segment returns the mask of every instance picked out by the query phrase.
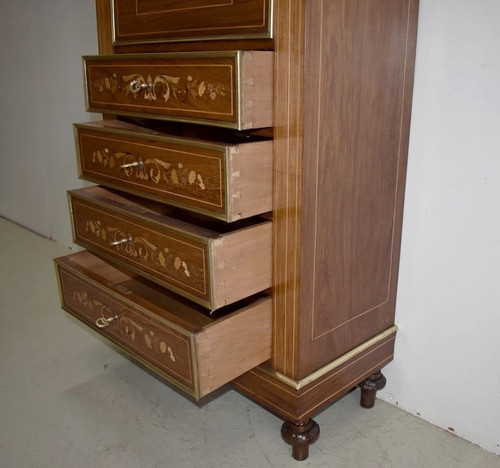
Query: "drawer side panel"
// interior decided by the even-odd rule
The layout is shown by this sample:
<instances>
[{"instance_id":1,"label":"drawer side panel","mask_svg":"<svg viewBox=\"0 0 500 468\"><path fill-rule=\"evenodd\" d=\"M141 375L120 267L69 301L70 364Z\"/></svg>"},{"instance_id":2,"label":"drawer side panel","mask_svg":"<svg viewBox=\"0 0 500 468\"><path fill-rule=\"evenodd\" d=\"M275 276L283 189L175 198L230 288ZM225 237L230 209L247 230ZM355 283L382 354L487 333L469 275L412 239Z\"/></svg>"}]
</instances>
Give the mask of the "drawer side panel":
<instances>
[{"instance_id":1,"label":"drawer side panel","mask_svg":"<svg viewBox=\"0 0 500 468\"><path fill-rule=\"evenodd\" d=\"M222 324L215 326L209 326L201 333L196 336L196 345L198 360L198 368L200 384L200 396L206 395L217 388L271 358L272 308L272 298L267 298L247 309L237 313L226 320Z\"/></svg>"}]
</instances>

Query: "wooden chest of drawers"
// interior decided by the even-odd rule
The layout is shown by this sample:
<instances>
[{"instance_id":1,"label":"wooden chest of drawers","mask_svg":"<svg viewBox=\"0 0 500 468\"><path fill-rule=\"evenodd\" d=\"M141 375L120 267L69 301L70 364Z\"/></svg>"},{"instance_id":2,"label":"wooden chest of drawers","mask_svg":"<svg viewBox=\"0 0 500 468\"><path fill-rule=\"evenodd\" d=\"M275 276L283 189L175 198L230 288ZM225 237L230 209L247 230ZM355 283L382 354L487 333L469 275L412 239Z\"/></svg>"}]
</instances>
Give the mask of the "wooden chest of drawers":
<instances>
[{"instance_id":1,"label":"wooden chest of drawers","mask_svg":"<svg viewBox=\"0 0 500 468\"><path fill-rule=\"evenodd\" d=\"M198 399L230 380L238 390L285 420L281 432L295 459L305 459L320 430L311 417L356 386L361 386L361 406L372 407L376 393L386 382L379 370L393 359L396 328L394 323L415 49L418 0L251 0L247 1L163 0L97 0L100 56L84 58L88 110L106 113L105 121L75 125L80 177L105 186L69 192L76 241L92 251L57 260L63 307L138 360Z\"/></svg>"}]
</instances>

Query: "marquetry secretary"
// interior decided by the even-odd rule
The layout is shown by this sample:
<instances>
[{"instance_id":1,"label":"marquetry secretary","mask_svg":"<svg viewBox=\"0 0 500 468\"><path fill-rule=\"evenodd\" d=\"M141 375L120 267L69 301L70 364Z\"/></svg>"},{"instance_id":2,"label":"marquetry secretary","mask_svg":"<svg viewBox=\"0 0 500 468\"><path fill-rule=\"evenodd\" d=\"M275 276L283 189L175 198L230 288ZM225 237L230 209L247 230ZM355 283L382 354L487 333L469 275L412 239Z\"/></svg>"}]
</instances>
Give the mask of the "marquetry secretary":
<instances>
[{"instance_id":1,"label":"marquetry secretary","mask_svg":"<svg viewBox=\"0 0 500 468\"><path fill-rule=\"evenodd\" d=\"M182 0L97 0L99 56L83 58L88 110L106 114L102 122L75 125L80 176L101 185L69 192L75 240L90 251L57 260L63 307L139 361L197 399L227 383L285 420L281 436L291 445L294 458L303 460L320 433L313 416L358 385L363 408L373 407L377 391L386 384L380 371L393 357L396 328L394 321L419 0Z\"/></svg>"}]
</instances>

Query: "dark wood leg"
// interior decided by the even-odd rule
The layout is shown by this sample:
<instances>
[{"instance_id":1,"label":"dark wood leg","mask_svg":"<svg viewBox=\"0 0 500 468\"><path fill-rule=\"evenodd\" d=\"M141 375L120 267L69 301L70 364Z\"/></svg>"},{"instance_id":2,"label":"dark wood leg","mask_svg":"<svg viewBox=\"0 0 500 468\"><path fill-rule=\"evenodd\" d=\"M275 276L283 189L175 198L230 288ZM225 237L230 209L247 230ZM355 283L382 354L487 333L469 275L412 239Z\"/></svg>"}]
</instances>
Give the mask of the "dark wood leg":
<instances>
[{"instance_id":1,"label":"dark wood leg","mask_svg":"<svg viewBox=\"0 0 500 468\"><path fill-rule=\"evenodd\" d=\"M310 419L303 423L294 423L291 421L285 421L281 429L282 439L292 446L292 455L294 459L301 461L307 459L309 454L309 445L313 444L318 439L320 431L319 426L314 420Z\"/></svg>"},{"instance_id":2,"label":"dark wood leg","mask_svg":"<svg viewBox=\"0 0 500 468\"><path fill-rule=\"evenodd\" d=\"M361 390L361 399L360 403L363 408L373 408L374 404L375 404L376 392L384 388L386 384L386 379L380 370L372 375L367 379L358 385Z\"/></svg>"}]
</instances>

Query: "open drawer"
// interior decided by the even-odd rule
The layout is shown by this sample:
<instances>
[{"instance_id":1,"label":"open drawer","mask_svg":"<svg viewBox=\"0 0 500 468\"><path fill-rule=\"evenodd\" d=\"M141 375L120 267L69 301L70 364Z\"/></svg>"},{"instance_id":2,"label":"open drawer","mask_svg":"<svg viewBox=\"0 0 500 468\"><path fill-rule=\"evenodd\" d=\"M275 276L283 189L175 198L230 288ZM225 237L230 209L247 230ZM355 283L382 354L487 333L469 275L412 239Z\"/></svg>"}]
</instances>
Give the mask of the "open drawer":
<instances>
[{"instance_id":1,"label":"open drawer","mask_svg":"<svg viewBox=\"0 0 500 468\"><path fill-rule=\"evenodd\" d=\"M267 360L271 358L271 328L272 302L270 297L262 296L217 311L217 318L210 317L205 310L141 278L125 272L109 264L89 252L85 251L55 259L59 282L62 308L111 341L128 354L152 370L198 399Z\"/></svg>"},{"instance_id":2,"label":"open drawer","mask_svg":"<svg viewBox=\"0 0 500 468\"><path fill-rule=\"evenodd\" d=\"M207 129L203 127L187 137L176 137L174 133L163 133L116 120L101 121L74 125L80 177L97 183L226 221L231 222L272 211L273 151L272 141L246 141L248 136L230 138L226 134L225 143L207 138L216 133L213 128Z\"/></svg>"},{"instance_id":3,"label":"open drawer","mask_svg":"<svg viewBox=\"0 0 500 468\"><path fill-rule=\"evenodd\" d=\"M148 54L126 54L91 56L83 56L87 110L93 112L113 113L145 118L185 122L243 130L273 127L273 51L216 51L211 52Z\"/></svg>"},{"instance_id":4,"label":"open drawer","mask_svg":"<svg viewBox=\"0 0 500 468\"><path fill-rule=\"evenodd\" d=\"M115 263L120 264L197 303L214 310L270 288L272 284L272 222L261 218L242 220L231 224L197 215L190 215L163 204L115 192L96 186L69 192L75 242Z\"/></svg>"}]
</instances>

